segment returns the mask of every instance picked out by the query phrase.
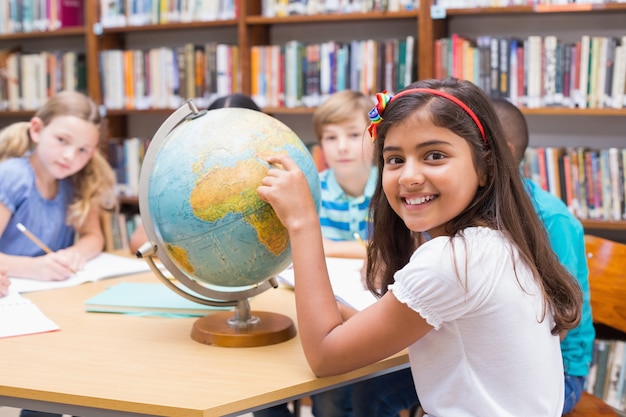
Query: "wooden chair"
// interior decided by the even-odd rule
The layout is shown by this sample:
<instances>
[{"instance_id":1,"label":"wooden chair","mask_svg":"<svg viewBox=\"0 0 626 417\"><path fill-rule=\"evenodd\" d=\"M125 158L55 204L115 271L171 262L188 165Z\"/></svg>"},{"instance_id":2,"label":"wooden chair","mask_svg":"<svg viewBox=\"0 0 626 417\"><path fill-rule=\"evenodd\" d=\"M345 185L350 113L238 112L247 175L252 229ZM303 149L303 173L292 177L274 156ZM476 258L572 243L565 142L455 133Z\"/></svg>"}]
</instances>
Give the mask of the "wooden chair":
<instances>
[{"instance_id":1,"label":"wooden chair","mask_svg":"<svg viewBox=\"0 0 626 417\"><path fill-rule=\"evenodd\" d=\"M585 242L588 261L592 313L594 323L604 325L621 332L626 333L626 303L622 300L626 300L626 245L606 239L585 234ZM586 417L619 416L614 410L600 399L585 392L578 404L566 417Z\"/></svg>"}]
</instances>

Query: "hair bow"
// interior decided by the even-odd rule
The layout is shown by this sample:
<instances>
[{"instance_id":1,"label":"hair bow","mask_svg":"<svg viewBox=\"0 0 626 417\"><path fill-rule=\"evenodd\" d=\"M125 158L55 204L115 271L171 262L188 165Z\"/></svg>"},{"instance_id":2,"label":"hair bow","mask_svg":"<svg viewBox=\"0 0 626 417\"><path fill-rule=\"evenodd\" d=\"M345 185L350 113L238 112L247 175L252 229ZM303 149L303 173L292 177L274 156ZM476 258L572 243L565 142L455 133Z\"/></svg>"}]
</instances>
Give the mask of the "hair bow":
<instances>
[{"instance_id":1,"label":"hair bow","mask_svg":"<svg viewBox=\"0 0 626 417\"><path fill-rule=\"evenodd\" d=\"M373 109L368 113L370 120L370 124L368 128L368 131L373 140L375 140L377 136L377 128L383 119L382 115L386 107L391 100L393 96L390 95L385 91L375 94L377 103Z\"/></svg>"}]
</instances>

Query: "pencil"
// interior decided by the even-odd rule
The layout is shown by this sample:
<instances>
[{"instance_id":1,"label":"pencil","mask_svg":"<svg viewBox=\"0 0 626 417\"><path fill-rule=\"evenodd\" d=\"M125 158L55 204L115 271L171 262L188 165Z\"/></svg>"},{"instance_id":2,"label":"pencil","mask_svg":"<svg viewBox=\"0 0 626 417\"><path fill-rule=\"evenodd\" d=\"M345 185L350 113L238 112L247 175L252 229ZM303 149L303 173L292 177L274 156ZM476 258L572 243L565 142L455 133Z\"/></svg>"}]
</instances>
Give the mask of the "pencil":
<instances>
[{"instance_id":1,"label":"pencil","mask_svg":"<svg viewBox=\"0 0 626 417\"><path fill-rule=\"evenodd\" d=\"M48 254L53 252L50 248L41 241L26 228L23 224L19 223L18 222L17 227L21 233L22 232L25 235L34 243L46 253Z\"/></svg>"},{"instance_id":2,"label":"pencil","mask_svg":"<svg viewBox=\"0 0 626 417\"><path fill-rule=\"evenodd\" d=\"M16 225L19 231L21 232L40 248L47 254L54 252L46 245L27 229L23 224L19 223ZM70 268L70 269L72 273L76 273L76 271L72 268Z\"/></svg>"},{"instance_id":3,"label":"pencil","mask_svg":"<svg viewBox=\"0 0 626 417\"><path fill-rule=\"evenodd\" d=\"M363 245L364 248L367 249L367 245L365 241L361 238L358 232L354 232L353 237L354 235L355 240L356 240Z\"/></svg>"}]
</instances>

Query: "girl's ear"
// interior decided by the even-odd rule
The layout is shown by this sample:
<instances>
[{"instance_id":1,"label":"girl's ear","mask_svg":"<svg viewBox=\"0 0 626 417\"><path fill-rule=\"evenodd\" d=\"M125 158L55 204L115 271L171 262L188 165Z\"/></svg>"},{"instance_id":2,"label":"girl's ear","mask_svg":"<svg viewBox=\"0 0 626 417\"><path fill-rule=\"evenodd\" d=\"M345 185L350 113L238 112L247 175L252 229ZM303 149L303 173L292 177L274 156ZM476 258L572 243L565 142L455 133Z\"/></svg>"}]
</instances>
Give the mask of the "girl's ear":
<instances>
[{"instance_id":1,"label":"girl's ear","mask_svg":"<svg viewBox=\"0 0 626 417\"><path fill-rule=\"evenodd\" d=\"M40 134L44 127L44 124L42 120L38 117L34 117L30 120L29 133L30 137L33 142L35 143L39 143Z\"/></svg>"}]
</instances>

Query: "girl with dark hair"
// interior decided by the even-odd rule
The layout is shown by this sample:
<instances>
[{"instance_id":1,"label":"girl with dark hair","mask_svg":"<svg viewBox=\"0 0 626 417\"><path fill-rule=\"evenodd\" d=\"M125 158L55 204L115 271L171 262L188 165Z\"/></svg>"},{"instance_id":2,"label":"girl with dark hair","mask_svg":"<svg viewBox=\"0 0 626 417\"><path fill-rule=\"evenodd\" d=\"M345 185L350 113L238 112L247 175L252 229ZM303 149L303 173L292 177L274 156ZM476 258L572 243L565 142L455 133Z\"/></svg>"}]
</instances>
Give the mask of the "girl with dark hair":
<instances>
[{"instance_id":1,"label":"girl with dark hair","mask_svg":"<svg viewBox=\"0 0 626 417\"><path fill-rule=\"evenodd\" d=\"M392 97L384 93L377 94L378 103L371 113L370 132L374 140L379 179L371 204L373 226L368 253L367 284L380 298L374 305L356 314L336 304L328 278L319 223L304 175L292 160L280 154L268 160L272 166L257 192L273 206L290 235L296 283L295 292L300 335L304 352L313 371L320 376L340 374L376 362L408 347L413 375L422 408L430 416L560 416L563 405L563 370L558 335L578 325L582 300L580 288L554 255L544 229L525 190L499 122L487 96L471 82L454 79L420 81L409 86Z\"/></svg>"}]
</instances>

